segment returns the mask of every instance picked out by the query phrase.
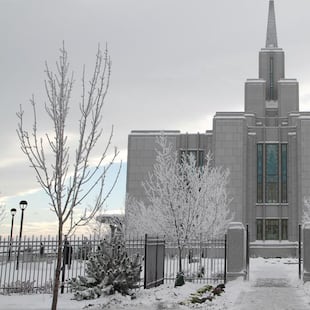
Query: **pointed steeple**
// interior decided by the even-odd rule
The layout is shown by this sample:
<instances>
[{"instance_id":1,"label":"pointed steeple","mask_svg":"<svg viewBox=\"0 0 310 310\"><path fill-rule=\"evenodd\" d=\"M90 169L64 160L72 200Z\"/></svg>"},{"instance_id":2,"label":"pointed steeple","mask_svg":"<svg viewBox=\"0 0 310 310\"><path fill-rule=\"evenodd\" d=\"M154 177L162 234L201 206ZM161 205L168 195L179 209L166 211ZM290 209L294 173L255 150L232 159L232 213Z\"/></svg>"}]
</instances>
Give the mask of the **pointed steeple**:
<instances>
[{"instance_id":1,"label":"pointed steeple","mask_svg":"<svg viewBox=\"0 0 310 310\"><path fill-rule=\"evenodd\" d=\"M275 15L274 0L270 0L269 3L269 9L268 22L267 29L266 44L266 48L278 48L277 39L276 22Z\"/></svg>"}]
</instances>

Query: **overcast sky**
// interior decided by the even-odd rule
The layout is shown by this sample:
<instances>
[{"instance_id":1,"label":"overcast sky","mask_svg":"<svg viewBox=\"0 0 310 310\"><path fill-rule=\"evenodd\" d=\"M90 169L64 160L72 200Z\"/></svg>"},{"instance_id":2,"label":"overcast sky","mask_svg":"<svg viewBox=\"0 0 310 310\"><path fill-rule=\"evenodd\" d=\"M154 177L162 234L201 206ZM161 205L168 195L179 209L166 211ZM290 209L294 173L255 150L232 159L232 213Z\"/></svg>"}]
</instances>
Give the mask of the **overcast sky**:
<instances>
[{"instance_id":1,"label":"overcast sky","mask_svg":"<svg viewBox=\"0 0 310 310\"><path fill-rule=\"evenodd\" d=\"M8 209L16 207L22 198L29 202L24 229L26 233L42 231L41 225L45 225L46 231L50 231L49 222L56 220L48 210L47 203L40 192L29 194L38 188L34 174L20 149L16 133L17 122L16 113L21 105L30 114L29 99L33 93L39 106L45 103L44 88L44 64L46 60L53 67L64 39L72 69L75 73L75 82L74 96L80 96L80 75L83 63L91 74L98 43L104 46L107 42L113 64L110 90L106 102L104 120L106 131L113 124L115 128L114 144L121 150L121 157L126 161L127 138L130 131L136 129L176 129L185 132L203 132L212 128L212 118L217 111L244 111L244 83L246 78L258 78L258 50L265 46L268 6L268 0L243 0L225 1L201 0L0 0L0 36L1 40L0 73L1 97L0 132L1 149L0 156L0 191ZM286 78L297 78L300 83L300 110L310 110L310 37L309 0L275 0L276 15L279 46L286 51ZM120 209L124 206L126 165L113 198L108 204L110 209ZM0 233L8 233L9 216ZM43 129L45 116L41 117Z\"/></svg>"}]
</instances>

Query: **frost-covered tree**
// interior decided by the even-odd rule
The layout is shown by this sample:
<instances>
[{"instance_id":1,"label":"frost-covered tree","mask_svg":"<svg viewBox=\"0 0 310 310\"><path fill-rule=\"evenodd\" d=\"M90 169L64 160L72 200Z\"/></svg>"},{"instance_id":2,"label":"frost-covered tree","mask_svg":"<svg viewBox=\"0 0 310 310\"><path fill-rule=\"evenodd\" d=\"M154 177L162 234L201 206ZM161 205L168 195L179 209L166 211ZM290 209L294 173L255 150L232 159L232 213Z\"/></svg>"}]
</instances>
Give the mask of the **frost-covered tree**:
<instances>
[{"instance_id":1,"label":"frost-covered tree","mask_svg":"<svg viewBox=\"0 0 310 310\"><path fill-rule=\"evenodd\" d=\"M106 238L109 234L109 228L106 224L101 222L99 219L100 217L103 213L101 213L94 217L88 224L88 231L89 231L91 235L93 235L95 239L101 239L99 240Z\"/></svg>"},{"instance_id":2,"label":"frost-covered tree","mask_svg":"<svg viewBox=\"0 0 310 310\"><path fill-rule=\"evenodd\" d=\"M304 200L304 204L302 220L303 223L310 222L310 197L306 197Z\"/></svg>"},{"instance_id":3,"label":"frost-covered tree","mask_svg":"<svg viewBox=\"0 0 310 310\"><path fill-rule=\"evenodd\" d=\"M102 141L103 135L102 121L104 104L109 85L111 66L110 58L106 49L104 53L98 47L94 70L89 82L86 81L84 66L81 87L81 96L79 102L70 105L72 100L73 76L69 71L67 52L63 46L60 51L59 61L56 63L57 69L55 74L46 64L46 76L45 87L47 98L45 105L45 111L51 123L51 127L44 136L39 135L37 107L34 97L30 100L33 116L32 130L25 129L24 120L24 113L22 106L17 114L19 121L17 131L22 150L27 157L31 166L35 171L37 180L49 198L51 208L58 220L58 234L57 257L53 291L52 310L56 310L57 306L62 257L63 236L71 233L79 226L86 225L103 206L115 185L119 172L115 177L114 183L108 188L105 183L107 174L118 154L116 148L108 161L108 157L113 134L113 126L106 142ZM77 121L77 134L69 131L70 126L68 119L69 114L73 116L76 108L79 114ZM93 201L90 207L87 199L91 194ZM96 145L100 145L99 157ZM72 136L78 137L72 142Z\"/></svg>"},{"instance_id":4,"label":"frost-covered tree","mask_svg":"<svg viewBox=\"0 0 310 310\"><path fill-rule=\"evenodd\" d=\"M124 234L123 228L124 216L125 215L119 214L108 214L103 212L99 214L89 222L88 226L89 230L94 236L95 238L102 239L113 236L116 233L120 234Z\"/></svg>"},{"instance_id":5,"label":"frost-covered tree","mask_svg":"<svg viewBox=\"0 0 310 310\"><path fill-rule=\"evenodd\" d=\"M212 160L210 155L207 155L204 166L198 167L197 163L193 155L184 155L180 158L168 141L166 136L162 135L156 140L159 146L153 170L148 176L147 180L143 183L146 199L144 202L135 200L132 196L127 199L126 210L126 224L127 233L145 233L165 235L166 237L177 241L179 253L179 271L182 271L181 259L183 250L189 240L201 232L208 237L214 237L223 234L230 220L229 201L226 188L228 183L229 171L211 165Z\"/></svg>"}]
</instances>

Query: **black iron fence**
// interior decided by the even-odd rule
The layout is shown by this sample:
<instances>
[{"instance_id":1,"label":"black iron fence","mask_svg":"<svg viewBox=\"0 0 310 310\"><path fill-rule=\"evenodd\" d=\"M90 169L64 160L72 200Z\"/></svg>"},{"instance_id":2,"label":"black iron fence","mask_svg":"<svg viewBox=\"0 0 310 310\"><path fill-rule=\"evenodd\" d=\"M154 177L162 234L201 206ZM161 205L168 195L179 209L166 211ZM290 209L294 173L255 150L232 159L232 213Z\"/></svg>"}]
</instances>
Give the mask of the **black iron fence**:
<instances>
[{"instance_id":1,"label":"black iron fence","mask_svg":"<svg viewBox=\"0 0 310 310\"><path fill-rule=\"evenodd\" d=\"M186 281L196 282L211 283L224 282L226 275L226 257L225 259L226 251L226 243L225 239L214 239L206 240L203 238L199 237L190 241L180 250L175 241L166 241L165 258L165 281L174 281L177 273L180 267L180 254L181 256L181 268L184 274Z\"/></svg>"},{"instance_id":2,"label":"black iron fence","mask_svg":"<svg viewBox=\"0 0 310 310\"><path fill-rule=\"evenodd\" d=\"M46 237L33 237L29 238L25 237L19 242L18 237L11 240L7 237L0 237L0 293L52 293L54 275L56 264L56 254L58 239L50 236ZM186 281L216 283L225 281L226 267L225 251L226 247L225 240L206 240L201 236L188 242L181 252L181 262ZM74 236L68 239L68 243L64 246L63 250L64 256L65 272L61 278L63 279L62 288L68 291L67 280L85 274L86 263L90 254L96 250L101 240L95 238L91 236ZM180 252L176 241L164 240L165 245L164 250L156 251L156 262L163 261L163 269L165 282L174 281L179 268L179 256ZM145 284L145 268L154 268L154 253L150 252L144 261L146 247L145 236L141 237L138 236L126 238L126 248L129 256L138 253L143 258L140 285L142 288ZM154 271L158 274L162 274L162 269ZM20 252L18 265L17 263L18 251Z\"/></svg>"},{"instance_id":3,"label":"black iron fence","mask_svg":"<svg viewBox=\"0 0 310 310\"><path fill-rule=\"evenodd\" d=\"M0 236L0 292L5 293L51 293L52 291L55 270L56 266L58 239L50 236L46 237L32 237L30 238L24 237L20 243L17 237L12 240ZM63 280L62 289L68 291L67 280L74 278L80 275L85 275L85 271L86 263L90 254L95 251L100 244L101 240L92 236L74 236L67 239L67 243L63 246L63 256L64 272L61 277ZM126 239L126 247L129 255L139 253L143 258L144 252L144 238ZM143 283L143 279L141 279L141 286ZM21 252L18 258L18 251Z\"/></svg>"},{"instance_id":4,"label":"black iron fence","mask_svg":"<svg viewBox=\"0 0 310 310\"><path fill-rule=\"evenodd\" d=\"M302 279L303 259L303 248L302 231L302 226L300 223L298 226L298 276L300 280Z\"/></svg>"}]
</instances>

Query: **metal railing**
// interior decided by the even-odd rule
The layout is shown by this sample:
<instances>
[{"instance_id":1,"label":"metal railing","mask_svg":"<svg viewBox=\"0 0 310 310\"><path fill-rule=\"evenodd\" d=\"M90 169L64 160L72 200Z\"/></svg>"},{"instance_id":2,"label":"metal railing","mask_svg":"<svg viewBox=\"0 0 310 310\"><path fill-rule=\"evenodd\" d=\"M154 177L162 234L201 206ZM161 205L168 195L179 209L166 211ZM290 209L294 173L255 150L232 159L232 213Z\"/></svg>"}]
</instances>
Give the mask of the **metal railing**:
<instances>
[{"instance_id":1,"label":"metal railing","mask_svg":"<svg viewBox=\"0 0 310 310\"><path fill-rule=\"evenodd\" d=\"M52 291L54 276L56 265L58 240L54 237L33 237L29 238L25 237L21 240L20 246L19 267L17 270L17 257L19 245L19 241L17 237L12 240L8 237L0 237L0 292L5 293L51 293ZM65 273L62 278L64 279L64 287L68 290L66 282L68 280L85 274L86 263L90 254L95 251L99 245L101 240L92 236L74 236L68 239L68 247L70 247L70 256L67 256L64 269ZM144 251L144 241L142 237L141 239L130 239L126 240L126 246L129 256L138 252L142 258Z\"/></svg>"},{"instance_id":2,"label":"metal railing","mask_svg":"<svg viewBox=\"0 0 310 310\"><path fill-rule=\"evenodd\" d=\"M205 240L202 238L197 238L188 242L181 252L181 261L182 269L186 281L194 282L211 283L224 282L226 275L226 266L225 268L226 260L225 253L226 243L225 239L217 239ZM166 241L165 258L165 281L171 282L175 280L176 275L179 270L179 256L178 249L176 242Z\"/></svg>"},{"instance_id":3,"label":"metal railing","mask_svg":"<svg viewBox=\"0 0 310 310\"><path fill-rule=\"evenodd\" d=\"M4 294L17 293L51 293L53 285L56 264L57 246L58 242L57 238L49 236L45 237L41 236L28 238L25 236L20 243L17 237L12 240L8 237L0 237L0 293ZM205 240L201 236L188 242L182 251L181 260L186 281L203 282L220 282L225 280L226 265L225 252L225 240ZM65 273L61 278L65 279L61 286L68 292L67 280L85 275L85 271L86 263L90 254L97 250L101 240L92 236L73 236L68 239L70 250L70 256L66 258ZM164 278L165 282L174 281L179 267L179 262L178 257L179 253L176 241L165 240L164 256ZM127 252L129 256L131 256L138 253L143 259L145 251L145 236L129 237L125 241ZM144 262L142 259L142 267L140 283L140 287L143 287L144 279ZM17 255L20 244L19 269L16 268L17 260Z\"/></svg>"}]
</instances>

